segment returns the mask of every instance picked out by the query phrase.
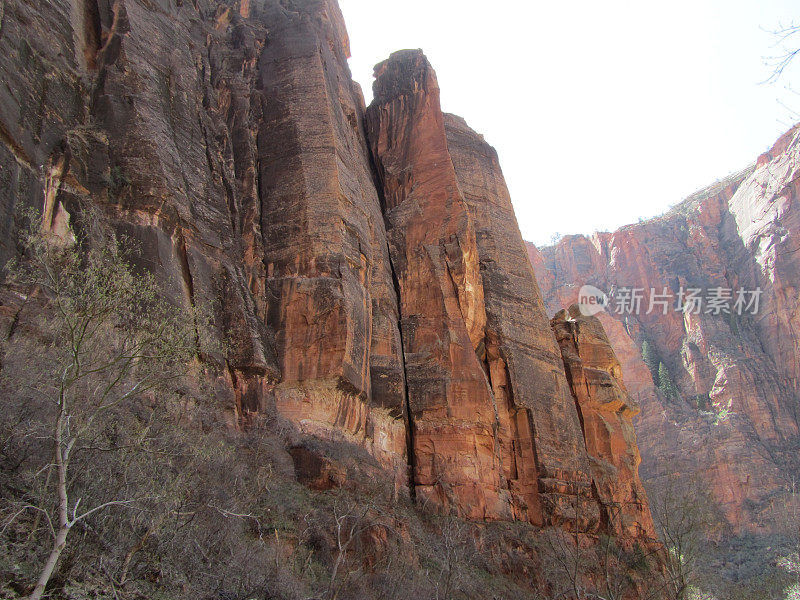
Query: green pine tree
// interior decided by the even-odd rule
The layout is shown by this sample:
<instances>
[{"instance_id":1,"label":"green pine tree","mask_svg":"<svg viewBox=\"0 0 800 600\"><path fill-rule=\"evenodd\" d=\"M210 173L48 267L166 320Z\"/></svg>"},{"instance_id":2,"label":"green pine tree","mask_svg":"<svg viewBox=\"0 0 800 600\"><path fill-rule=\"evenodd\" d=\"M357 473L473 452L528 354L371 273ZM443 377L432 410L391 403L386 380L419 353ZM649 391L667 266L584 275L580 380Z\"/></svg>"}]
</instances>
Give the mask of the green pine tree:
<instances>
[{"instance_id":1,"label":"green pine tree","mask_svg":"<svg viewBox=\"0 0 800 600\"><path fill-rule=\"evenodd\" d=\"M668 369L663 362L659 362L658 369L658 386L666 398L671 399L678 399L680 396L678 389L672 379Z\"/></svg>"},{"instance_id":2,"label":"green pine tree","mask_svg":"<svg viewBox=\"0 0 800 600\"><path fill-rule=\"evenodd\" d=\"M642 344L642 358L650 371L655 385L659 386L659 368L660 360L657 352L653 345L649 340L645 339Z\"/></svg>"}]
</instances>

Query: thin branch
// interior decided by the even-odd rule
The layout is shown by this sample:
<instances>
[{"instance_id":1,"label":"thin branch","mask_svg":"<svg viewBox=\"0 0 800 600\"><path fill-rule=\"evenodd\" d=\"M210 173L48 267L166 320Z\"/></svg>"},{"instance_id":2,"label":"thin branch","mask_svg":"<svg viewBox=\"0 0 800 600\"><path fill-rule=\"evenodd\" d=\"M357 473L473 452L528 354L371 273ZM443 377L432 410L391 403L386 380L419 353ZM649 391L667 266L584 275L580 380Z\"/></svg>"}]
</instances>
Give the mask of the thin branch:
<instances>
[{"instance_id":1,"label":"thin branch","mask_svg":"<svg viewBox=\"0 0 800 600\"><path fill-rule=\"evenodd\" d=\"M89 510L75 518L71 522L70 527L85 519L89 516L99 511L112 506L130 505L136 502L141 501L146 498L138 498L140 499L116 500L108 501Z\"/></svg>"},{"instance_id":2,"label":"thin branch","mask_svg":"<svg viewBox=\"0 0 800 600\"><path fill-rule=\"evenodd\" d=\"M7 529L16 519L21 514L28 510L33 510L44 514L48 522L49 528L52 535L55 539L55 532L48 511L37 506L29 504L19 509L14 515L12 515L0 531L0 537L4 534Z\"/></svg>"}]
</instances>

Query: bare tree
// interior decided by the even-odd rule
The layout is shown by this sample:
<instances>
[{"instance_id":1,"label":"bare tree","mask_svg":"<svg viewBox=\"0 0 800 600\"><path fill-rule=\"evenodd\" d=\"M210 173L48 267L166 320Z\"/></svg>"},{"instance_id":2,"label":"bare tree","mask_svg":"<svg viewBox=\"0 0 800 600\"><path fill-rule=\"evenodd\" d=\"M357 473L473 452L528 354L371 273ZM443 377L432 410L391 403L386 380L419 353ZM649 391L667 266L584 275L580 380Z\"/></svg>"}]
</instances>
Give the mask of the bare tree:
<instances>
[{"instance_id":1,"label":"bare tree","mask_svg":"<svg viewBox=\"0 0 800 600\"><path fill-rule=\"evenodd\" d=\"M600 534L597 547L598 561L602 576L600 587L603 593L597 593L598 597L604 600L621 600L631 588L631 580L628 573L627 554L624 548L615 537L609 534ZM606 506L610 531L614 531L614 525L621 520L621 507L617 506Z\"/></svg>"},{"instance_id":2,"label":"bare tree","mask_svg":"<svg viewBox=\"0 0 800 600\"><path fill-rule=\"evenodd\" d=\"M775 527L784 533L788 541L788 551L785 555L780 557L777 563L778 567L791 575L794 581L789 588L785 590L786 597L792 600L800 597L800 491L796 477L792 477L785 494L772 507L774 514L773 518Z\"/></svg>"},{"instance_id":3,"label":"bare tree","mask_svg":"<svg viewBox=\"0 0 800 600\"><path fill-rule=\"evenodd\" d=\"M318 510L307 513L304 517L307 526L300 536L305 542L311 541L315 545L320 542L326 545L332 544L332 564L325 588L320 596L326 600L335 600L347 591L351 595L370 569L390 564L395 558L388 553L384 556L376 556L384 553L370 546L369 538L375 535L387 537L395 533L392 519L376 504L368 499L351 497L348 493L341 491L335 497L329 510ZM372 561L368 568L363 559L369 554ZM313 556L309 554L306 561L305 571Z\"/></svg>"},{"instance_id":4,"label":"bare tree","mask_svg":"<svg viewBox=\"0 0 800 600\"><path fill-rule=\"evenodd\" d=\"M543 559L552 575L553 599L584 599L591 590L588 576L592 561L589 551L582 543L585 533L581 530L583 524L590 520L588 512L591 501L576 491L569 495L572 513L570 521L559 527L554 527L543 532L544 547Z\"/></svg>"},{"instance_id":5,"label":"bare tree","mask_svg":"<svg viewBox=\"0 0 800 600\"><path fill-rule=\"evenodd\" d=\"M780 79L786 69L800 53L800 25L791 24L770 32L777 38L774 47L779 50L777 55L766 58L766 63L771 69L770 77L765 81L770 82L775 82Z\"/></svg>"},{"instance_id":6,"label":"bare tree","mask_svg":"<svg viewBox=\"0 0 800 600\"><path fill-rule=\"evenodd\" d=\"M721 523L715 503L705 486L697 478L680 478L676 476L669 476L662 481L651 486L648 492L653 519L667 551L665 587L670 598L677 600L684 600L690 597L694 585L698 583L699 569L707 555L709 538L716 532Z\"/></svg>"},{"instance_id":7,"label":"bare tree","mask_svg":"<svg viewBox=\"0 0 800 600\"><path fill-rule=\"evenodd\" d=\"M335 529L336 558L335 558L326 595L327 600L336 600L339 594L348 584L352 575L351 569L341 573L346 563L348 554L351 549L359 540L359 536L370 529L382 525L375 521L371 513L371 506L367 503L359 507L354 502L344 506L339 502L334 502L333 513Z\"/></svg>"},{"instance_id":8,"label":"bare tree","mask_svg":"<svg viewBox=\"0 0 800 600\"><path fill-rule=\"evenodd\" d=\"M543 546L540 552L543 565L548 572L548 581L551 589L549 597L554 600L621 600L635 596L643 600L665 600L665 588L663 583L651 581L653 575L663 561L663 550L657 545L642 546L629 540L620 540L614 533L620 530L622 515L622 506L618 504L606 504L600 509L603 513L597 514L595 500L574 492L570 497L573 520L558 527L551 527L542 532L538 546Z\"/></svg>"},{"instance_id":9,"label":"bare tree","mask_svg":"<svg viewBox=\"0 0 800 600\"><path fill-rule=\"evenodd\" d=\"M198 340L191 311L183 311L161 300L159 288L150 274L136 274L127 257L131 244L103 231L95 215L87 214L84 224L84 236L73 243L54 237L38 225L38 214L29 213L29 226L20 239L25 256L8 264L9 282L26 297L38 296L50 318L40 320L41 336L50 343L43 347L11 343L6 350L6 356L16 356L11 369L5 368L4 377L34 389L52 414L52 423L42 434L52 445L52 461L40 469L45 476L44 489L54 501L52 506L25 505L19 511L35 510L47 520L52 536L52 546L29 599L40 599L55 570L73 528L91 516L110 507L129 505L138 499L134 496L109 498L92 506L85 506L71 471L74 457L85 445L104 415L153 391L186 372L187 366L197 352ZM42 373L34 373L26 367L26 352L45 352L49 368Z\"/></svg>"},{"instance_id":10,"label":"bare tree","mask_svg":"<svg viewBox=\"0 0 800 600\"><path fill-rule=\"evenodd\" d=\"M463 592L468 583L464 573L469 567L476 552L475 541L472 535L472 527L468 522L456 517L443 517L440 522L440 544L439 557L441 561L438 577L436 581L436 600L449 600L458 592Z\"/></svg>"}]
</instances>

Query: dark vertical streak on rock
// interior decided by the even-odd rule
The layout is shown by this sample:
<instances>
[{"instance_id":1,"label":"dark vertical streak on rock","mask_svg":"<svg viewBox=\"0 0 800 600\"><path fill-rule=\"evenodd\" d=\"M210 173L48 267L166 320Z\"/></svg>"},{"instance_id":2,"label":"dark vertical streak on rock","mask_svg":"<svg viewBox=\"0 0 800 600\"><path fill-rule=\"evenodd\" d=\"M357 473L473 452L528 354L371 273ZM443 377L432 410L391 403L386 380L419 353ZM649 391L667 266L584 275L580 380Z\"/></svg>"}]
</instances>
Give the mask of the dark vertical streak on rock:
<instances>
[{"instance_id":1,"label":"dark vertical streak on rock","mask_svg":"<svg viewBox=\"0 0 800 600\"><path fill-rule=\"evenodd\" d=\"M81 2L82 10L83 42L82 52L86 63L87 69L94 70L97 68L97 56L102 44L102 28L97 0L77 0Z\"/></svg>"},{"instance_id":2,"label":"dark vertical streak on rock","mask_svg":"<svg viewBox=\"0 0 800 600\"><path fill-rule=\"evenodd\" d=\"M192 311L192 320L194 329L195 345L199 354L202 354L203 350L201 343L201 339L197 317L195 312L197 308L196 304L195 295L194 282L189 263L185 237L181 231L178 235L178 244L177 251L180 262L182 277L189 305Z\"/></svg>"},{"instance_id":3,"label":"dark vertical streak on rock","mask_svg":"<svg viewBox=\"0 0 800 600\"><path fill-rule=\"evenodd\" d=\"M415 425L409 401L408 380L408 374L406 368L405 354L404 325L401 300L401 292L399 280L395 272L393 261L389 261L398 311L398 325L401 348L400 357L403 375L403 415L406 426L406 446L408 469L409 492L412 499L416 500L416 491L415 487L416 477L415 445L414 441Z\"/></svg>"}]
</instances>

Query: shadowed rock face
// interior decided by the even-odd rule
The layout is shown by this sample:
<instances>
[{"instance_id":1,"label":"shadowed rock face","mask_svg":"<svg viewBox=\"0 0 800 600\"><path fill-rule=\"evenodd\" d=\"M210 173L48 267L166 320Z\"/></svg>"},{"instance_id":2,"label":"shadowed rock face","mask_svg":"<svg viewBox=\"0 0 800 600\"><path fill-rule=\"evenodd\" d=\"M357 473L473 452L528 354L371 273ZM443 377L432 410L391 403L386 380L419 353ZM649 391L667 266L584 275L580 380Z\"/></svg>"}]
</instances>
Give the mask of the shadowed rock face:
<instances>
[{"instance_id":1,"label":"shadowed rock face","mask_svg":"<svg viewBox=\"0 0 800 600\"><path fill-rule=\"evenodd\" d=\"M798 427L798 341L800 334L800 211L798 207L798 183L800 175L800 131L796 126L753 166L694 195L662 217L610 233L566 237L554 247L528 250L550 312L576 301L579 288L586 282L605 290L638 287L647 289L639 316L601 313L600 317L622 364L626 386L643 408L636 424L643 457L643 476L654 481L672 473L694 473L708 483L734 528L755 531L769 529L772 510L791 489L793 475L797 473ZM658 309L647 315L650 288L676 295L680 288L762 288L761 305L757 315L706 314L705 306L699 315ZM667 399L654 383L655 376L643 361L640 347L647 339L679 388L680 398Z\"/></svg>"},{"instance_id":2,"label":"shadowed rock face","mask_svg":"<svg viewBox=\"0 0 800 600\"><path fill-rule=\"evenodd\" d=\"M609 506L634 505L635 447L623 424L597 442L583 432L558 345L550 327L494 150L459 118L441 114L436 76L421 51L401 51L376 68L375 101L368 111L347 67L348 43L341 14L334 0L179 1L63 0L33 5L23 0L5 2L0 35L0 119L0 260L16 254L14 209L32 205L43 212L43 227L69 241L71 224L86 205L100 209L106 227L133 237L141 247L140 267L155 272L167 297L178 304L208 306L215 316L207 335L224 349L202 358L220 368L220 377L203 383L230 413L232 427L245 428L265 410L275 410L307 434L366 447L396 478L397 490L410 490L425 507L481 519L514 519L593 532L609 526ZM339 484L340 474L320 459L294 449L298 474L320 489ZM626 512L625 536L647 537L646 503ZM7 325L19 314L19 298L3 287L0 314ZM614 484L612 471L595 466L597 456L627 472L623 483Z\"/></svg>"},{"instance_id":3,"label":"shadowed rock face","mask_svg":"<svg viewBox=\"0 0 800 600\"><path fill-rule=\"evenodd\" d=\"M248 174L235 175L234 163L241 137L228 134L223 79L235 77L244 82L250 76L252 61L265 32L263 27L251 27L236 45L230 7L206 4L176 8L172 2L148 8L139 2L77 0L42 3L6 2L2 27L0 69L5 85L0 102L2 184L3 261L13 252L13 209L30 204L44 213L44 228L62 228L65 216L85 202L100 208L115 229L134 238L142 248L141 264L156 273L166 295L176 302L203 304L216 312L214 338L237 340L225 357L215 357L225 367L218 394L239 417L260 406L265 386L279 376L272 336L259 312L260 297L253 296L260 269L251 258L257 240L252 227L245 231L240 216L255 209L244 184Z\"/></svg>"},{"instance_id":4,"label":"shadowed rock face","mask_svg":"<svg viewBox=\"0 0 800 600\"><path fill-rule=\"evenodd\" d=\"M347 69L348 42L336 2L158 2L75 0L32 6L24 2L7 3L0 40L4 55L0 60L5 87L0 110L2 178L3 260L13 253L13 213L15 205L28 204L44 210L47 226L57 227L82 202L101 207L110 225L136 239L142 248L142 266L155 271L167 295L175 301L214 307L216 339L224 342L225 355L211 357L224 371L216 390L240 425L272 403L305 430L321 436L338 436L368 446L405 481L404 381L395 296L381 211L362 130L363 98Z\"/></svg>"}]
</instances>

